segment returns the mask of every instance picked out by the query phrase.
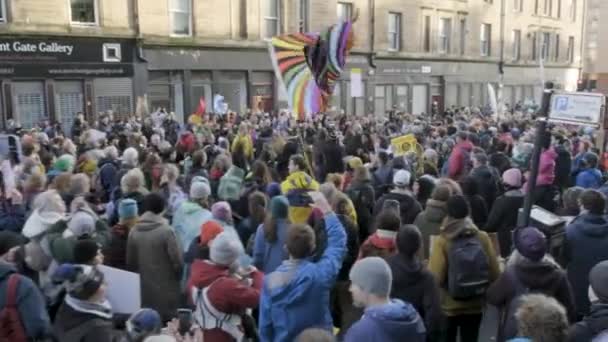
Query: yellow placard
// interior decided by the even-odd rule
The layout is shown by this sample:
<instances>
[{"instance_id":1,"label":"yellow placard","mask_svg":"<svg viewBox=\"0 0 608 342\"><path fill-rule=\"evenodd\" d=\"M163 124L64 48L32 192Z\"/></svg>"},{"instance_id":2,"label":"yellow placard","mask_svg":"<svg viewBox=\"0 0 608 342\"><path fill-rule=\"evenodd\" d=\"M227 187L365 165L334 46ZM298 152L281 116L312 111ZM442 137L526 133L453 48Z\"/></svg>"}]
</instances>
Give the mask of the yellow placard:
<instances>
[{"instance_id":1,"label":"yellow placard","mask_svg":"<svg viewBox=\"0 0 608 342\"><path fill-rule=\"evenodd\" d=\"M405 155L404 154L410 151L416 151L417 141L413 134L409 134L402 136L398 137L391 140L392 149L395 156Z\"/></svg>"}]
</instances>

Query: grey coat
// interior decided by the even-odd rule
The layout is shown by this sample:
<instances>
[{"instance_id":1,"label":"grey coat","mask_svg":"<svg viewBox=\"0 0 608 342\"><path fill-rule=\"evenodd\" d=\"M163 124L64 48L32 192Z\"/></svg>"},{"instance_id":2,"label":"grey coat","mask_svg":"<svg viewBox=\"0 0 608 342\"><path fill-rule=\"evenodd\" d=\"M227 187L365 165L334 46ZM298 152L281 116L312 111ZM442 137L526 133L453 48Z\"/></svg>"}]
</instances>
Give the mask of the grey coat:
<instances>
[{"instance_id":1,"label":"grey coat","mask_svg":"<svg viewBox=\"0 0 608 342\"><path fill-rule=\"evenodd\" d=\"M138 224L133 227L128 237L126 262L128 269L140 274L141 280L142 306L157 310L165 321L174 317L177 309L181 303L180 280L183 263L182 249L179 244L175 234L164 217L147 212L142 215Z\"/></svg>"}]
</instances>

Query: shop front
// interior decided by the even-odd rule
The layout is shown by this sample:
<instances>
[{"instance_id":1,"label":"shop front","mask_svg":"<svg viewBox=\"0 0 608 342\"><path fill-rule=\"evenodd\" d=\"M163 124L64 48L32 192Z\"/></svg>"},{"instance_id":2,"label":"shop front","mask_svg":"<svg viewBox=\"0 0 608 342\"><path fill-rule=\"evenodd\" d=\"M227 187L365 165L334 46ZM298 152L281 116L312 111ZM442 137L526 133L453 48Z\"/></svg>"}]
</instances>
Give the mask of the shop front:
<instances>
[{"instance_id":1,"label":"shop front","mask_svg":"<svg viewBox=\"0 0 608 342\"><path fill-rule=\"evenodd\" d=\"M90 120L94 120L98 114L112 111L116 115L126 115L133 112L133 87L134 41L117 39L78 38L58 37L24 37L17 36L0 38L0 111L3 127L10 118L25 128L30 128L40 124L45 120L60 122L65 132L69 132L76 114L83 113Z\"/></svg>"}]
</instances>

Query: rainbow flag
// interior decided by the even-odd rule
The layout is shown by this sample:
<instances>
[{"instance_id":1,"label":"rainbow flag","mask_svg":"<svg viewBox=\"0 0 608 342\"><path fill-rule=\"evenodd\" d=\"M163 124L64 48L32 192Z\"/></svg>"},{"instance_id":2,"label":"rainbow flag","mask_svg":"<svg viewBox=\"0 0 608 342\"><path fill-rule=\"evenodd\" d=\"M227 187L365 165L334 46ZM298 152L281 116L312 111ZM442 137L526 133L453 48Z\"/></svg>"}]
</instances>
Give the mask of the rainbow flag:
<instances>
[{"instance_id":1,"label":"rainbow flag","mask_svg":"<svg viewBox=\"0 0 608 342\"><path fill-rule=\"evenodd\" d=\"M276 75L280 85L287 95L289 105L296 118L303 119L308 114L313 114L326 111L327 107L334 90L335 84L343 70L348 53L353 45L353 37L352 22L348 21L331 26L327 31L320 35L311 33L297 33L273 37L269 44L270 55Z\"/></svg>"}]
</instances>

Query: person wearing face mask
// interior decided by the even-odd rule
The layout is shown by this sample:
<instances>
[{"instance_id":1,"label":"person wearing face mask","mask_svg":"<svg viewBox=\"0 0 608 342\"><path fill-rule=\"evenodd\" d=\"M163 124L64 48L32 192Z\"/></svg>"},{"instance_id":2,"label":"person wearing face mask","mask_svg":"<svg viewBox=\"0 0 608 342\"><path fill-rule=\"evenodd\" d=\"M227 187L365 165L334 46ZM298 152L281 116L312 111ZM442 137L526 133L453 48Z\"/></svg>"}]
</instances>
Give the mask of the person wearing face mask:
<instances>
[{"instance_id":1,"label":"person wearing face mask","mask_svg":"<svg viewBox=\"0 0 608 342\"><path fill-rule=\"evenodd\" d=\"M601 261L608 260L608 221L605 216L606 198L596 190L587 190L580 196L581 212L567 227L562 252L562 264L567 269L568 277L573 289L579 318L589 313L590 302L587 295L589 284L588 275L592 267Z\"/></svg>"}]
</instances>

